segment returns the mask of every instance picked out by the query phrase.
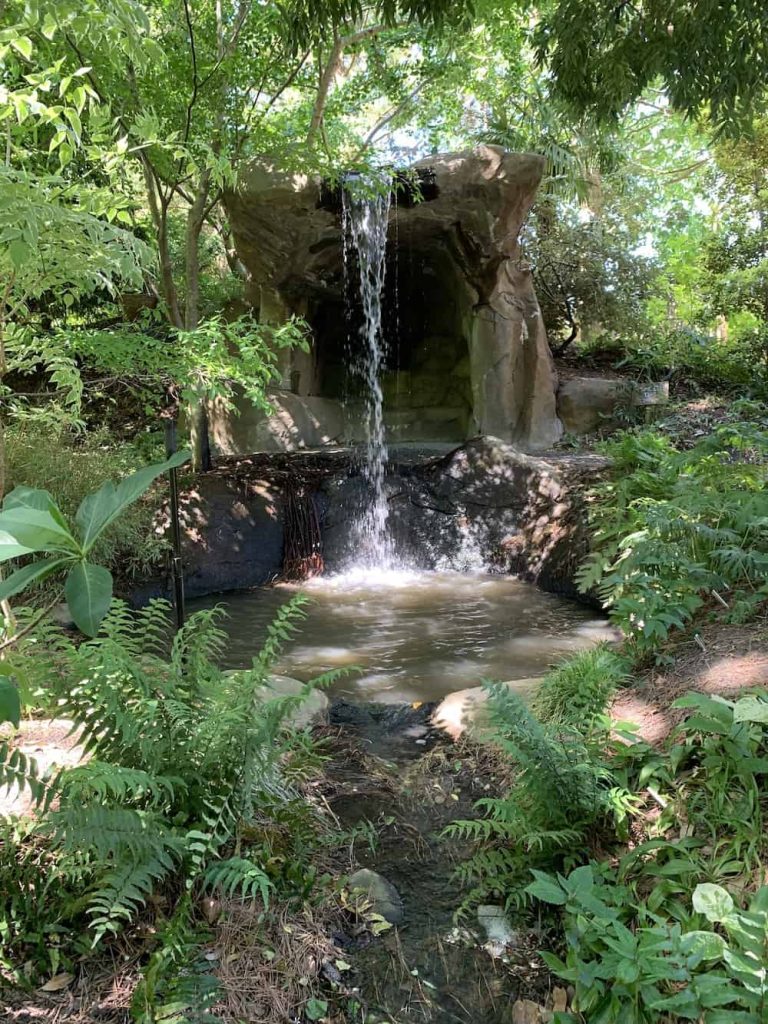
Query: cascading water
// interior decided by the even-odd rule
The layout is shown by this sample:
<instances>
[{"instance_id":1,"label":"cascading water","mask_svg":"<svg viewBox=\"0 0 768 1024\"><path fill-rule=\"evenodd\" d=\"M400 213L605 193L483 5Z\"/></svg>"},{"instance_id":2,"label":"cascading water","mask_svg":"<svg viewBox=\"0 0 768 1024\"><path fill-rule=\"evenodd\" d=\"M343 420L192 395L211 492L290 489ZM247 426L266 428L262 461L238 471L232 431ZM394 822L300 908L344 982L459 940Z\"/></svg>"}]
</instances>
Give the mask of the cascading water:
<instances>
[{"instance_id":1,"label":"cascading water","mask_svg":"<svg viewBox=\"0 0 768 1024\"><path fill-rule=\"evenodd\" d=\"M351 279L357 270L359 296L363 317L359 332L359 343L353 346L351 369L362 379L365 394L366 414L366 455L364 474L371 492L371 499L359 530L359 557L357 563L368 568L393 568L394 553L387 525L388 509L385 487L385 472L388 454L384 427L382 377L387 348L382 328L382 304L386 267L386 248L390 198L389 177L370 180L355 176L346 179L342 192L343 207L344 257L347 296L351 295Z\"/></svg>"}]
</instances>

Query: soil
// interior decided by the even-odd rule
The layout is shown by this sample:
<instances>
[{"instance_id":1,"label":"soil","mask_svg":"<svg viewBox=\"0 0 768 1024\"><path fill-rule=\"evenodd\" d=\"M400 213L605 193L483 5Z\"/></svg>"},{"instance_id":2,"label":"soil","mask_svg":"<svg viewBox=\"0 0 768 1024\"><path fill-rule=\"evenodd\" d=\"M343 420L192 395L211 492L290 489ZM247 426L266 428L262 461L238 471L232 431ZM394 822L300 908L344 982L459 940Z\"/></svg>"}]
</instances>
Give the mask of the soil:
<instances>
[{"instance_id":1,"label":"soil","mask_svg":"<svg viewBox=\"0 0 768 1024\"><path fill-rule=\"evenodd\" d=\"M652 744L664 739L685 716L686 711L672 706L676 700L691 691L733 698L743 691L758 687L768 687L768 613L757 620L745 625L732 625L722 621L714 621L702 626L693 638L687 637L668 651L673 660L669 667L650 670L630 687L620 692L613 704L611 713L614 720L634 723L638 728L639 736Z\"/></svg>"}]
</instances>

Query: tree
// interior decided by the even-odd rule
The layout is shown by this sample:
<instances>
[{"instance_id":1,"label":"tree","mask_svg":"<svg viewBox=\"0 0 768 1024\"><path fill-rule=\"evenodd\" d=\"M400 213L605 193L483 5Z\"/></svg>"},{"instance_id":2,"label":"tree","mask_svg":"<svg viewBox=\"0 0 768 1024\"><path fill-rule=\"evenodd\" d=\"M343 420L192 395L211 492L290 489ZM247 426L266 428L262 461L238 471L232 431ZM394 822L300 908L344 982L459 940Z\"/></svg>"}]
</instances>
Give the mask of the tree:
<instances>
[{"instance_id":1,"label":"tree","mask_svg":"<svg viewBox=\"0 0 768 1024\"><path fill-rule=\"evenodd\" d=\"M547 65L554 77L556 92L582 113L590 113L602 120L613 120L659 80L674 107L692 117L706 116L718 130L737 131L749 126L753 113L763 106L768 90L768 22L762 0L739 0L726 4L704 0L639 0L635 3L609 0L558 0L544 15L536 33L539 61Z\"/></svg>"}]
</instances>

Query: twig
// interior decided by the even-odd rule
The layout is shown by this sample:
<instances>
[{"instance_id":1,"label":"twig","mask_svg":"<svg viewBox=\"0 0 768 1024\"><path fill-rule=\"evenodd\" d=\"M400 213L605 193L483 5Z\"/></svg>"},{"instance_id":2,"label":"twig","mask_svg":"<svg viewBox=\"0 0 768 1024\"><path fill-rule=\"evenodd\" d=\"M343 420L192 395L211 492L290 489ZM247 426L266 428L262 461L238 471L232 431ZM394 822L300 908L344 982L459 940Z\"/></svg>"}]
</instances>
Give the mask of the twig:
<instances>
[{"instance_id":1,"label":"twig","mask_svg":"<svg viewBox=\"0 0 768 1024\"><path fill-rule=\"evenodd\" d=\"M12 637L0 644L0 653L1 653L27 635L40 623L59 602L63 592L58 592L53 601L43 608L39 615L34 619L23 629Z\"/></svg>"}]
</instances>

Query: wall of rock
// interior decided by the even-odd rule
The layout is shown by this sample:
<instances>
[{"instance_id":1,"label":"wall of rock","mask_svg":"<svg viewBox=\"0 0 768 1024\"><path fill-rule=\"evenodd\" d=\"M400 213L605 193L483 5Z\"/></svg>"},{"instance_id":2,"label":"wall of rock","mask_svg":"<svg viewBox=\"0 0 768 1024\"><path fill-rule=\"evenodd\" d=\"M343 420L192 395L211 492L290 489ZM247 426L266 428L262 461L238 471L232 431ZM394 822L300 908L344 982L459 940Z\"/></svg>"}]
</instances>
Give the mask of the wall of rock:
<instances>
[{"instance_id":1,"label":"wall of rock","mask_svg":"<svg viewBox=\"0 0 768 1024\"><path fill-rule=\"evenodd\" d=\"M478 434L490 434L529 450L547 449L563 432L555 408L556 377L529 268L522 259L518 238L542 177L543 159L533 154L512 154L493 146L482 146L473 151L435 156L409 169L432 183L424 202L394 202L390 215L385 303L385 330L390 350L384 377L386 421L392 441L459 441ZM344 260L339 210L325 197L321 181L254 164L243 176L237 190L225 197L238 254L250 273L249 300L263 319L275 321L293 314L306 318L313 330L312 352L287 355L282 370L283 388L274 394L280 405L293 404L298 413L287 431L284 409L272 420L255 422L249 414L239 421L223 410L211 411L215 448L223 453L297 449L337 443L340 429L345 443L363 438L362 399L349 379L349 338L354 346L354 330L345 319Z\"/></svg>"},{"instance_id":2,"label":"wall of rock","mask_svg":"<svg viewBox=\"0 0 768 1024\"><path fill-rule=\"evenodd\" d=\"M473 440L445 454L394 452L395 464L386 479L391 525L398 552L407 563L424 568L489 568L518 575L553 593L578 598L573 576L589 545L585 491L607 466L605 460L594 456L564 455L547 459L526 455L498 439L487 437ZM253 587L281 578L286 544L286 511L289 494L299 491L311 502L319 524L326 571L340 570L354 558L352 527L369 499L364 479L345 452L266 454L221 461L215 471L200 476L183 495L182 512L185 540L185 577L188 596ZM162 591L162 581L153 590Z\"/></svg>"}]
</instances>

